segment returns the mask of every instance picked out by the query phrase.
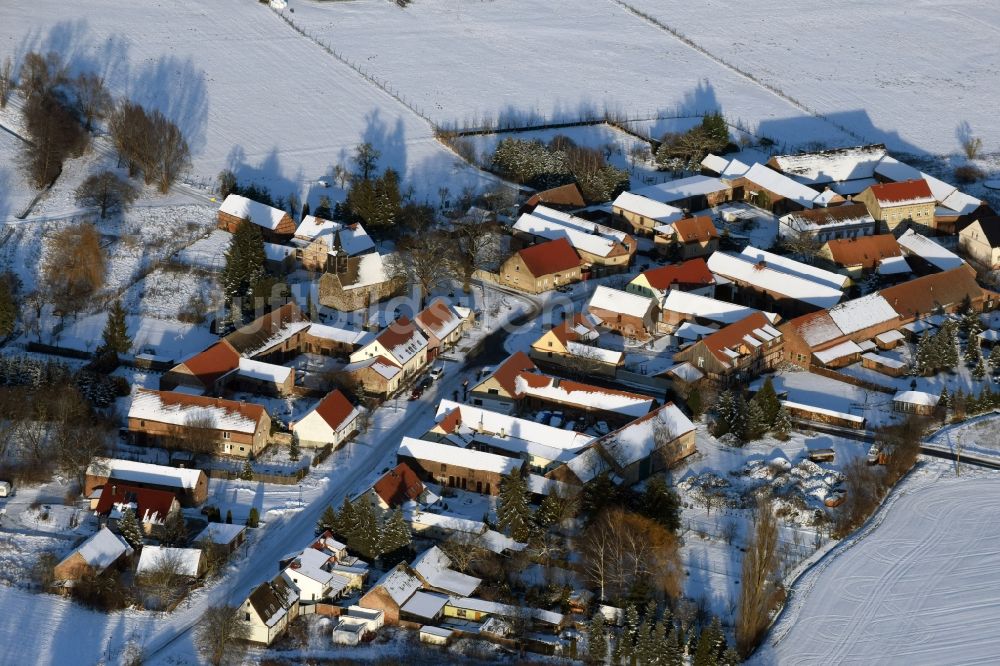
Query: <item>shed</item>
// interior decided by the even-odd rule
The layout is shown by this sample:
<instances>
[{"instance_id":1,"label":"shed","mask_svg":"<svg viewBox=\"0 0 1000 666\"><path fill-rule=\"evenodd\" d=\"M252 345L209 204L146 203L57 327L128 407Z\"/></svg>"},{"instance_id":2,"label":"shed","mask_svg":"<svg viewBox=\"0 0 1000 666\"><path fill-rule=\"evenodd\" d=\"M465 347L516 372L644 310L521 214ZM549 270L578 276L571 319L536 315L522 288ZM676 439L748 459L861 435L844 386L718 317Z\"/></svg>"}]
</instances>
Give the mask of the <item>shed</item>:
<instances>
[{"instance_id":1,"label":"shed","mask_svg":"<svg viewBox=\"0 0 1000 666\"><path fill-rule=\"evenodd\" d=\"M878 335L874 338L877 345L880 349L887 350L895 348L904 338L903 333L898 330L891 330Z\"/></svg>"},{"instance_id":2,"label":"shed","mask_svg":"<svg viewBox=\"0 0 1000 666\"><path fill-rule=\"evenodd\" d=\"M869 352L862 355L862 366L892 377L899 377L906 373L906 364L895 359Z\"/></svg>"},{"instance_id":3,"label":"shed","mask_svg":"<svg viewBox=\"0 0 1000 666\"><path fill-rule=\"evenodd\" d=\"M921 391L911 390L897 392L893 399L893 410L897 412L921 415L932 415L937 406L940 396Z\"/></svg>"},{"instance_id":4,"label":"shed","mask_svg":"<svg viewBox=\"0 0 1000 666\"><path fill-rule=\"evenodd\" d=\"M419 638L422 643L444 646L448 644L453 634L452 630L447 629L435 626L431 626L425 625L420 628L419 634Z\"/></svg>"}]
</instances>

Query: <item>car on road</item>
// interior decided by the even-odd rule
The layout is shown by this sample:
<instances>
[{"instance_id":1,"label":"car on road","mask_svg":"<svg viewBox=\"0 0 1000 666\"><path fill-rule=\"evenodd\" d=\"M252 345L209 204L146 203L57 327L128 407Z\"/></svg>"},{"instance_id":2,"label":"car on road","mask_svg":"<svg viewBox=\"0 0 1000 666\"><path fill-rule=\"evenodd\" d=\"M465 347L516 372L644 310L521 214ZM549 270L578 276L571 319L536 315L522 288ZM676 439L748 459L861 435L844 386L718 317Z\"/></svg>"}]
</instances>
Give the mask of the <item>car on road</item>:
<instances>
[{"instance_id":1,"label":"car on road","mask_svg":"<svg viewBox=\"0 0 1000 666\"><path fill-rule=\"evenodd\" d=\"M417 386L420 390L424 390L430 387L433 383L433 377L428 376L421 379Z\"/></svg>"},{"instance_id":2,"label":"car on road","mask_svg":"<svg viewBox=\"0 0 1000 666\"><path fill-rule=\"evenodd\" d=\"M429 377L433 380L437 380L443 375L444 371L443 367L438 365L431 368L429 372Z\"/></svg>"},{"instance_id":3,"label":"car on road","mask_svg":"<svg viewBox=\"0 0 1000 666\"><path fill-rule=\"evenodd\" d=\"M553 427L559 428L562 427L563 421L563 413L560 411L554 411L548 424Z\"/></svg>"},{"instance_id":4,"label":"car on road","mask_svg":"<svg viewBox=\"0 0 1000 666\"><path fill-rule=\"evenodd\" d=\"M408 399L408 400L413 401L418 400L422 396L423 390L420 386L416 386L412 391Z\"/></svg>"},{"instance_id":5,"label":"car on road","mask_svg":"<svg viewBox=\"0 0 1000 666\"><path fill-rule=\"evenodd\" d=\"M535 419L536 423L547 424L551 416L551 412L547 410L542 410L536 415Z\"/></svg>"},{"instance_id":6,"label":"car on road","mask_svg":"<svg viewBox=\"0 0 1000 666\"><path fill-rule=\"evenodd\" d=\"M595 432L600 435L605 435L610 432L610 428L606 421L598 421L594 426Z\"/></svg>"}]
</instances>

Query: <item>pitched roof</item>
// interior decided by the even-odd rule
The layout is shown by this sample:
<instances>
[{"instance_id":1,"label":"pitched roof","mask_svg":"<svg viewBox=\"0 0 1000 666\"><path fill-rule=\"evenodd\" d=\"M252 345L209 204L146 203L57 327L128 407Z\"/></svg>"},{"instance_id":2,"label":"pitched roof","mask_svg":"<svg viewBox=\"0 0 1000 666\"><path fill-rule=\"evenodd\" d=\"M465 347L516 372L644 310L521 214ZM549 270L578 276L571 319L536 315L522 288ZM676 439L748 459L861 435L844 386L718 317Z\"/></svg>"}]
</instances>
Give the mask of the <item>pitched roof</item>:
<instances>
[{"instance_id":1,"label":"pitched roof","mask_svg":"<svg viewBox=\"0 0 1000 666\"><path fill-rule=\"evenodd\" d=\"M279 575L274 580L262 583L250 593L248 600L262 621L268 626L274 626L287 612L292 605L297 594L283 576Z\"/></svg>"},{"instance_id":2,"label":"pitched roof","mask_svg":"<svg viewBox=\"0 0 1000 666\"><path fill-rule=\"evenodd\" d=\"M411 567L417 575L421 577L430 586L448 593L464 596L474 593L481 583L481 579L451 569L452 561L438 546L433 546L413 560Z\"/></svg>"},{"instance_id":3,"label":"pitched roof","mask_svg":"<svg viewBox=\"0 0 1000 666\"><path fill-rule=\"evenodd\" d=\"M346 365L342 368L342 372L350 374L369 368L387 380L391 379L397 375L403 370L392 360L382 355L379 355L372 358L366 359Z\"/></svg>"},{"instance_id":4,"label":"pitched roof","mask_svg":"<svg viewBox=\"0 0 1000 666\"><path fill-rule=\"evenodd\" d=\"M689 315L699 318L726 324L733 323L742 319L752 313L760 311L753 308L688 292L674 290L667 293L661 305L662 311ZM778 315L771 313L764 313L772 324L777 321Z\"/></svg>"},{"instance_id":5,"label":"pitched roof","mask_svg":"<svg viewBox=\"0 0 1000 666\"><path fill-rule=\"evenodd\" d=\"M142 549L136 568L136 574L154 572L163 565L170 566L176 565L176 573L196 579L201 574L201 563L205 553L199 548L181 548L152 545L146 545Z\"/></svg>"},{"instance_id":6,"label":"pitched roof","mask_svg":"<svg viewBox=\"0 0 1000 666\"><path fill-rule=\"evenodd\" d=\"M568 271L580 266L581 260L572 246L566 238L560 238L544 242L519 250L518 254L530 272L535 277Z\"/></svg>"},{"instance_id":7,"label":"pitched roof","mask_svg":"<svg viewBox=\"0 0 1000 666\"><path fill-rule=\"evenodd\" d=\"M102 527L99 531L88 539L68 555L63 561L77 553L92 567L99 573L112 564L123 555L131 555L133 549L119 536L110 531L107 527Z\"/></svg>"},{"instance_id":8,"label":"pitched roof","mask_svg":"<svg viewBox=\"0 0 1000 666\"><path fill-rule=\"evenodd\" d=\"M731 186L718 178L701 175L695 175L633 190L633 194L646 197L662 203L670 203L695 196L700 196L720 191L730 190Z\"/></svg>"},{"instance_id":9,"label":"pitched roof","mask_svg":"<svg viewBox=\"0 0 1000 666\"><path fill-rule=\"evenodd\" d=\"M694 424L671 402L612 432L600 439L600 445L621 469L649 456L656 446L664 444L694 430ZM670 438L665 442L656 440L665 436L661 432Z\"/></svg>"},{"instance_id":10,"label":"pitched roof","mask_svg":"<svg viewBox=\"0 0 1000 666\"><path fill-rule=\"evenodd\" d=\"M680 286L702 286L714 284L715 279L703 258L699 257L676 264L672 264L651 269L641 273L652 288L662 291L667 291L675 283Z\"/></svg>"},{"instance_id":11,"label":"pitched roof","mask_svg":"<svg viewBox=\"0 0 1000 666\"><path fill-rule=\"evenodd\" d=\"M684 212L679 208L630 192L623 192L613 201L612 206L650 219L661 224L668 223L684 218Z\"/></svg>"},{"instance_id":12,"label":"pitched roof","mask_svg":"<svg viewBox=\"0 0 1000 666\"><path fill-rule=\"evenodd\" d=\"M513 354L506 360L498 366L490 376L483 381L493 378L504 389L507 394L512 396L517 394L516 383L517 377L523 372L537 372L537 366L524 352L518 351Z\"/></svg>"},{"instance_id":13,"label":"pitched roof","mask_svg":"<svg viewBox=\"0 0 1000 666\"><path fill-rule=\"evenodd\" d=\"M811 184L818 184L873 177L875 167L887 153L884 143L839 148L793 155L774 156L770 159L780 171L802 183Z\"/></svg>"},{"instance_id":14,"label":"pitched roof","mask_svg":"<svg viewBox=\"0 0 1000 666\"><path fill-rule=\"evenodd\" d=\"M248 433L254 433L265 412L264 408L258 404L193 395L169 391L158 391L140 388L134 394L128 418L146 420L180 426L196 425L202 427Z\"/></svg>"},{"instance_id":15,"label":"pitched roof","mask_svg":"<svg viewBox=\"0 0 1000 666\"><path fill-rule=\"evenodd\" d=\"M847 203L838 206L809 209L790 213L782 218L783 222L797 231L807 231L820 229L833 226L861 224L874 224L874 220L863 203Z\"/></svg>"},{"instance_id":16,"label":"pitched roof","mask_svg":"<svg viewBox=\"0 0 1000 666\"><path fill-rule=\"evenodd\" d=\"M409 572L408 567L401 563L387 573L375 584L375 588L380 587L386 591L397 606L401 606L418 590L422 587L421 581L415 576Z\"/></svg>"},{"instance_id":17,"label":"pitched roof","mask_svg":"<svg viewBox=\"0 0 1000 666\"><path fill-rule=\"evenodd\" d=\"M898 182L877 184L870 187L875 198L881 206L888 206L907 205L921 203L933 203L935 199L925 179L914 179Z\"/></svg>"},{"instance_id":18,"label":"pitched roof","mask_svg":"<svg viewBox=\"0 0 1000 666\"><path fill-rule=\"evenodd\" d=\"M309 323L297 304L292 301L259 317L253 321L235 330L224 338L241 356L250 357L267 350L282 342L298 331L308 327Z\"/></svg>"},{"instance_id":19,"label":"pitched roof","mask_svg":"<svg viewBox=\"0 0 1000 666\"><path fill-rule=\"evenodd\" d=\"M373 484L373 490L388 506L395 507L408 501L416 500L424 490L424 486L414 471L405 463L400 463L395 467L384 474Z\"/></svg>"},{"instance_id":20,"label":"pitched roof","mask_svg":"<svg viewBox=\"0 0 1000 666\"><path fill-rule=\"evenodd\" d=\"M104 458L94 458L87 469L87 475L102 478L113 479L188 489L195 489L199 482L205 476L201 470L188 468L178 468L128 460Z\"/></svg>"},{"instance_id":21,"label":"pitched roof","mask_svg":"<svg viewBox=\"0 0 1000 666\"><path fill-rule=\"evenodd\" d=\"M619 390L606 388L546 375L522 372L515 379L516 396L527 395L547 401L586 408L593 408L635 417L648 413L655 401L648 396Z\"/></svg>"},{"instance_id":22,"label":"pitched roof","mask_svg":"<svg viewBox=\"0 0 1000 666\"><path fill-rule=\"evenodd\" d=\"M375 341L382 345L397 363L402 366L428 345L428 341L409 317L403 315L391 323L376 336Z\"/></svg>"},{"instance_id":23,"label":"pitched roof","mask_svg":"<svg viewBox=\"0 0 1000 666\"><path fill-rule=\"evenodd\" d=\"M977 220L982 233L986 240L992 248L1000 247L1000 217L996 216L984 216Z\"/></svg>"},{"instance_id":24,"label":"pitched roof","mask_svg":"<svg viewBox=\"0 0 1000 666\"><path fill-rule=\"evenodd\" d=\"M445 299L438 297L422 310L414 316L417 326L428 336L432 335L441 340L445 338L453 332L462 324L463 318Z\"/></svg>"},{"instance_id":25,"label":"pitched roof","mask_svg":"<svg viewBox=\"0 0 1000 666\"><path fill-rule=\"evenodd\" d=\"M735 281L745 283L757 288L798 300L820 308L830 307L838 302L843 295L841 290L825 282L821 282L790 273L781 271L767 265L767 261L757 263L745 254L738 255L717 251L710 256L707 263L710 270L714 273Z\"/></svg>"},{"instance_id":26,"label":"pitched roof","mask_svg":"<svg viewBox=\"0 0 1000 666\"><path fill-rule=\"evenodd\" d=\"M710 217L706 216L687 217L673 222L672 226L680 241L685 243L696 242L704 242L709 240L718 238L719 234Z\"/></svg>"},{"instance_id":27,"label":"pitched roof","mask_svg":"<svg viewBox=\"0 0 1000 666\"><path fill-rule=\"evenodd\" d=\"M441 463L505 475L512 473L522 468L523 464L522 460L499 455L436 442L432 442L404 436L396 455L437 463Z\"/></svg>"},{"instance_id":28,"label":"pitched roof","mask_svg":"<svg viewBox=\"0 0 1000 666\"><path fill-rule=\"evenodd\" d=\"M201 384L207 388L212 386L221 377L239 366L240 355L228 341L224 339L189 358L182 363Z\"/></svg>"},{"instance_id":29,"label":"pitched roof","mask_svg":"<svg viewBox=\"0 0 1000 666\"><path fill-rule=\"evenodd\" d=\"M555 211L538 207L535 213L521 215L513 227L513 231L550 240L566 239L574 249L602 257L606 257L624 249L622 243L611 234L601 234L594 229L595 225L579 218L575 218L579 223L554 216ZM613 235L623 235L623 232L618 232Z\"/></svg>"},{"instance_id":30,"label":"pitched roof","mask_svg":"<svg viewBox=\"0 0 1000 666\"><path fill-rule=\"evenodd\" d=\"M898 238L898 243L906 256L914 255L924 260L940 270L948 270L964 265L964 260L932 239L916 233L912 229L908 229Z\"/></svg>"},{"instance_id":31,"label":"pitched roof","mask_svg":"<svg viewBox=\"0 0 1000 666\"><path fill-rule=\"evenodd\" d=\"M251 220L256 225L272 230L276 229L288 214L284 211L236 194L229 194L220 207L220 211L238 218Z\"/></svg>"},{"instance_id":32,"label":"pitched roof","mask_svg":"<svg viewBox=\"0 0 1000 666\"><path fill-rule=\"evenodd\" d=\"M768 342L780 336L780 332L771 326L767 318L762 313L756 312L737 322L729 325L705 337L700 341L716 359L726 367L730 367L733 361L743 355L741 349L746 348L755 349L763 343Z\"/></svg>"},{"instance_id":33,"label":"pitched roof","mask_svg":"<svg viewBox=\"0 0 1000 666\"><path fill-rule=\"evenodd\" d=\"M849 281L849 277L841 274L819 268L807 263L794 260L786 256L775 254L749 245L740 253L752 262L758 263L762 262L768 267L789 275L798 277L838 289L843 289Z\"/></svg>"},{"instance_id":34,"label":"pitched roof","mask_svg":"<svg viewBox=\"0 0 1000 666\"><path fill-rule=\"evenodd\" d=\"M507 450L527 451L532 448L531 444L538 444L546 449L544 457L555 460L561 451L578 451L588 444L593 438L584 434L485 409L481 407L442 400L437 412L438 427L448 433L470 434L475 433L488 435L488 443Z\"/></svg>"},{"instance_id":35,"label":"pitched roof","mask_svg":"<svg viewBox=\"0 0 1000 666\"><path fill-rule=\"evenodd\" d=\"M551 329L551 333L564 345L570 342L575 342L581 340L592 341L598 338L599 334L595 327L595 322L590 315L582 313L576 313L571 317L564 320L558 325Z\"/></svg>"},{"instance_id":36,"label":"pitched roof","mask_svg":"<svg viewBox=\"0 0 1000 666\"><path fill-rule=\"evenodd\" d=\"M763 188L779 196L796 202L805 208L813 208L815 199L820 195L817 191L764 165L758 163L753 165L742 177L751 183Z\"/></svg>"},{"instance_id":37,"label":"pitched roof","mask_svg":"<svg viewBox=\"0 0 1000 666\"><path fill-rule=\"evenodd\" d=\"M910 318L919 314L924 315L930 314L937 308L957 305L963 301L967 295L973 300L981 299L984 292L975 280L975 271L966 264L950 270L925 276L884 289L880 293L891 306L903 317Z\"/></svg>"},{"instance_id":38,"label":"pitched roof","mask_svg":"<svg viewBox=\"0 0 1000 666\"><path fill-rule=\"evenodd\" d=\"M884 259L891 257L897 257L902 255L898 242L892 234L879 234L881 235L866 236L850 239L837 239L828 241L827 245L834 262L842 266L855 266L860 265L868 269L873 269Z\"/></svg>"},{"instance_id":39,"label":"pitched roof","mask_svg":"<svg viewBox=\"0 0 1000 666\"><path fill-rule=\"evenodd\" d=\"M588 304L588 309L598 309L639 318L644 318L655 305L655 300L649 297L599 285L595 290Z\"/></svg>"},{"instance_id":40,"label":"pitched roof","mask_svg":"<svg viewBox=\"0 0 1000 666\"><path fill-rule=\"evenodd\" d=\"M805 315L791 320L788 325L800 335L810 347L817 347L875 325L898 319L898 315L890 302L885 299L881 293L874 293L842 303L828 310Z\"/></svg>"},{"instance_id":41,"label":"pitched roof","mask_svg":"<svg viewBox=\"0 0 1000 666\"><path fill-rule=\"evenodd\" d=\"M564 206L574 208L581 208L586 205L579 187L576 183L568 183L568 184L552 188L535 193L528 201L528 205L546 204Z\"/></svg>"},{"instance_id":42,"label":"pitched roof","mask_svg":"<svg viewBox=\"0 0 1000 666\"><path fill-rule=\"evenodd\" d=\"M338 431L349 424L359 412L340 389L334 389L323 398L316 406L314 410L334 431Z\"/></svg>"},{"instance_id":43,"label":"pitched roof","mask_svg":"<svg viewBox=\"0 0 1000 666\"><path fill-rule=\"evenodd\" d=\"M139 487L116 481L109 481L104 485L95 512L101 515L111 514L114 508L116 514L123 513L125 508L131 508L140 523L149 522L159 524L164 523L171 510L176 499L175 494L168 491Z\"/></svg>"}]
</instances>

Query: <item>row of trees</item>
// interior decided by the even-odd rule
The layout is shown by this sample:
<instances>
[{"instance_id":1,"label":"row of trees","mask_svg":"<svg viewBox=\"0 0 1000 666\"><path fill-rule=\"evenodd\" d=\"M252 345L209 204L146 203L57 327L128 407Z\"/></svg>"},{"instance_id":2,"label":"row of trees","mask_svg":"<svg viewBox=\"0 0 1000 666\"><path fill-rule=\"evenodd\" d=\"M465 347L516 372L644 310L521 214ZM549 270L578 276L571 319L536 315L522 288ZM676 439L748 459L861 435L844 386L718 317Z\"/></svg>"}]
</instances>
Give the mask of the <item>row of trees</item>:
<instances>
[{"instance_id":1,"label":"row of trees","mask_svg":"<svg viewBox=\"0 0 1000 666\"><path fill-rule=\"evenodd\" d=\"M364 496L353 503L346 496L339 512L328 506L317 523L317 529L321 531L329 530L339 538L343 539L350 549L369 559L378 559L387 554L400 551L408 546L412 540L412 534L399 508L381 515L368 498Z\"/></svg>"},{"instance_id":2,"label":"row of trees","mask_svg":"<svg viewBox=\"0 0 1000 666\"><path fill-rule=\"evenodd\" d=\"M792 424L790 416L778 399L770 377L767 377L761 389L750 400L746 400L741 393L735 394L728 389L719 393L715 406L716 418L713 425L713 436L720 437L730 435L741 444L756 440L771 432L779 439L784 440L788 439Z\"/></svg>"}]
</instances>

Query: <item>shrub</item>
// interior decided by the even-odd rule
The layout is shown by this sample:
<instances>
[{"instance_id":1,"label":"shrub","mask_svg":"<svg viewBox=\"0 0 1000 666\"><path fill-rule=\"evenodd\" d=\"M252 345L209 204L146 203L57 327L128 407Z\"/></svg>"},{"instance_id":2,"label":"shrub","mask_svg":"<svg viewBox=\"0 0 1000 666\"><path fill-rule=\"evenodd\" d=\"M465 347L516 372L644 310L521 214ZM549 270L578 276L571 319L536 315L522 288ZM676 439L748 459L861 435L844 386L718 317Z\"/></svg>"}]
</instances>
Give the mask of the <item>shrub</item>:
<instances>
[{"instance_id":1,"label":"shrub","mask_svg":"<svg viewBox=\"0 0 1000 666\"><path fill-rule=\"evenodd\" d=\"M964 165L956 168L954 173L956 181L961 184L970 184L978 181L984 179L986 175L984 171L973 165Z\"/></svg>"}]
</instances>

